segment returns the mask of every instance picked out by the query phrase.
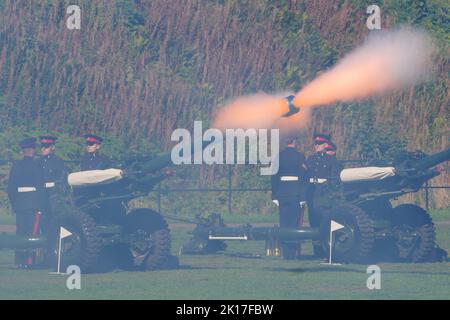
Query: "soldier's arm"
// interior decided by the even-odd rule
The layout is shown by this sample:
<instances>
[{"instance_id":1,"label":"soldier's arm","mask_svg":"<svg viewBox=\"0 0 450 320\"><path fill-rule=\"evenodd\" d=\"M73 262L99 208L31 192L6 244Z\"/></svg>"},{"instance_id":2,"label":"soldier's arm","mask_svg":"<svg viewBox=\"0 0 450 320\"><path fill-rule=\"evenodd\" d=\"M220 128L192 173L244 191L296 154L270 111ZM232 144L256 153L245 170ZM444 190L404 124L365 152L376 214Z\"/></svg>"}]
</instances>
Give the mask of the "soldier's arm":
<instances>
[{"instance_id":1,"label":"soldier's arm","mask_svg":"<svg viewBox=\"0 0 450 320\"><path fill-rule=\"evenodd\" d=\"M65 182L69 173L69 169L68 168L62 159L59 163L60 165L59 172L59 176L58 178L60 182Z\"/></svg>"},{"instance_id":2,"label":"soldier's arm","mask_svg":"<svg viewBox=\"0 0 450 320\"><path fill-rule=\"evenodd\" d=\"M336 157L332 157L330 160L331 170L331 174L333 178L338 178L342 169L342 164L338 161Z\"/></svg>"},{"instance_id":3,"label":"soldier's arm","mask_svg":"<svg viewBox=\"0 0 450 320\"><path fill-rule=\"evenodd\" d=\"M276 194L278 179L278 174L273 174L275 175L271 175L271 183L272 195L272 199L277 199L277 194Z\"/></svg>"},{"instance_id":4,"label":"soldier's arm","mask_svg":"<svg viewBox=\"0 0 450 320\"><path fill-rule=\"evenodd\" d=\"M15 164L13 164L9 175L7 189L8 198L11 204L13 204L15 199L15 196L17 192L17 186L18 188L16 181L17 177L17 170Z\"/></svg>"}]
</instances>

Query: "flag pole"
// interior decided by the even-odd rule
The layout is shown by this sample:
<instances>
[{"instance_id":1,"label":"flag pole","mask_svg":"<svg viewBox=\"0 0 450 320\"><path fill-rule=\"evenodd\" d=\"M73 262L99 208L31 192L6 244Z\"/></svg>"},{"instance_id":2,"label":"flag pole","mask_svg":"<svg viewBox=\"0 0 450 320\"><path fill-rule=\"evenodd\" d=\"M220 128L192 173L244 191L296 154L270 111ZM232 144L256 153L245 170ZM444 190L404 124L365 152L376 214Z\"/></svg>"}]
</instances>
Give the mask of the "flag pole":
<instances>
[{"instance_id":1,"label":"flag pole","mask_svg":"<svg viewBox=\"0 0 450 320\"><path fill-rule=\"evenodd\" d=\"M62 240L61 233L60 231L59 242L58 253L58 257L57 274L61 273L60 272L60 268L61 252L61 248Z\"/></svg>"},{"instance_id":2,"label":"flag pole","mask_svg":"<svg viewBox=\"0 0 450 320\"><path fill-rule=\"evenodd\" d=\"M329 248L330 246L329 251L329 263L331 266L332 262L332 238L333 234L331 224L330 225L330 235Z\"/></svg>"}]
</instances>

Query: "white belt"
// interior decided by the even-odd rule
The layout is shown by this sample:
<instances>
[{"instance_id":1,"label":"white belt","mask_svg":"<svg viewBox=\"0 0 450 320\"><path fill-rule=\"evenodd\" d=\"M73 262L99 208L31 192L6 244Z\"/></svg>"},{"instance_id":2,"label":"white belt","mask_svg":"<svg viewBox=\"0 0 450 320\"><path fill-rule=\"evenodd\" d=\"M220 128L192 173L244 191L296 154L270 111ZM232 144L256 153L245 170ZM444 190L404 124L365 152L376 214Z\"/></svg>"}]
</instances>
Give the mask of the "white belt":
<instances>
[{"instance_id":1,"label":"white belt","mask_svg":"<svg viewBox=\"0 0 450 320\"><path fill-rule=\"evenodd\" d=\"M55 182L49 182L45 183L45 188L54 188L55 186Z\"/></svg>"},{"instance_id":2,"label":"white belt","mask_svg":"<svg viewBox=\"0 0 450 320\"><path fill-rule=\"evenodd\" d=\"M281 179L279 180L284 181L297 181L300 179L296 176L283 176L279 178Z\"/></svg>"},{"instance_id":3,"label":"white belt","mask_svg":"<svg viewBox=\"0 0 450 320\"><path fill-rule=\"evenodd\" d=\"M327 182L327 179L320 178L314 179L316 178L310 178L309 181L311 183L319 183L319 184Z\"/></svg>"},{"instance_id":4,"label":"white belt","mask_svg":"<svg viewBox=\"0 0 450 320\"><path fill-rule=\"evenodd\" d=\"M19 193L34 192L36 191L36 188L34 187L18 187L18 191Z\"/></svg>"},{"instance_id":5,"label":"white belt","mask_svg":"<svg viewBox=\"0 0 450 320\"><path fill-rule=\"evenodd\" d=\"M300 201L299 204L301 208L302 206L302 208L306 206L307 204L307 202L305 201ZM277 206L279 206L279 200L272 200L273 203Z\"/></svg>"}]
</instances>

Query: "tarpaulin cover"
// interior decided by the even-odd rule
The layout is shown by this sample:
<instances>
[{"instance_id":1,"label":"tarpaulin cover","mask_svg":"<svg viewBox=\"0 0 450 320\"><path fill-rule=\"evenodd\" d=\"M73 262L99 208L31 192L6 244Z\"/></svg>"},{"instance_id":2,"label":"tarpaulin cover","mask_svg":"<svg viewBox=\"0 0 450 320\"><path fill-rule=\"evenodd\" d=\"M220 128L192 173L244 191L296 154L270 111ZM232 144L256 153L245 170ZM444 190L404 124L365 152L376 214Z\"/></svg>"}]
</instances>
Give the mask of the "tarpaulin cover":
<instances>
[{"instance_id":1,"label":"tarpaulin cover","mask_svg":"<svg viewBox=\"0 0 450 320\"><path fill-rule=\"evenodd\" d=\"M360 168L353 168L345 169L341 171L340 176L341 181L345 183L350 182L366 181L370 181L381 180L390 177L395 176L395 167L362 167Z\"/></svg>"},{"instance_id":2,"label":"tarpaulin cover","mask_svg":"<svg viewBox=\"0 0 450 320\"><path fill-rule=\"evenodd\" d=\"M97 170L83 171L72 173L68 175L68 182L70 186L75 187L91 186L96 185L106 184L117 181L122 179L123 175L122 170L118 169L108 169L104 170Z\"/></svg>"}]
</instances>

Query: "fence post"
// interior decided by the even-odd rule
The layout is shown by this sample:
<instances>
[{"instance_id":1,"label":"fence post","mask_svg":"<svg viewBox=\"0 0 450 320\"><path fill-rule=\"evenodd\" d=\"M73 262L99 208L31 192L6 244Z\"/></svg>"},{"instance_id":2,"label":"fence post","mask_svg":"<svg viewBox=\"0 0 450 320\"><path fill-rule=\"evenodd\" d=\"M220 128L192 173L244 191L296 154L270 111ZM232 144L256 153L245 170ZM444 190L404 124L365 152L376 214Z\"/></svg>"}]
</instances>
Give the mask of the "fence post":
<instances>
[{"instance_id":1,"label":"fence post","mask_svg":"<svg viewBox=\"0 0 450 320\"><path fill-rule=\"evenodd\" d=\"M425 184L425 202L426 202L425 204L427 212L429 209L429 182L428 180Z\"/></svg>"},{"instance_id":2,"label":"fence post","mask_svg":"<svg viewBox=\"0 0 450 320\"><path fill-rule=\"evenodd\" d=\"M232 172L231 167L232 166L228 165L228 214L230 214L231 216L232 210L231 202L232 198Z\"/></svg>"}]
</instances>

